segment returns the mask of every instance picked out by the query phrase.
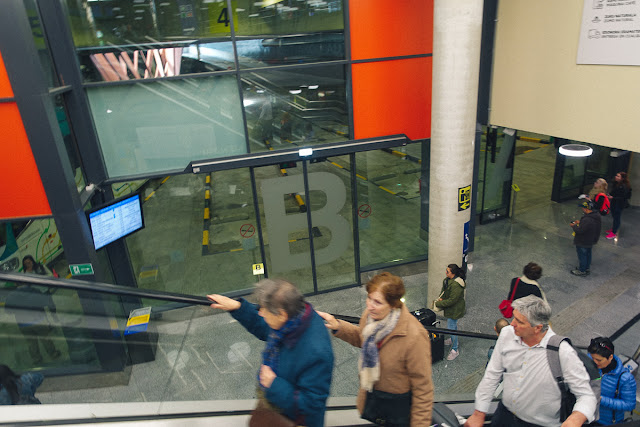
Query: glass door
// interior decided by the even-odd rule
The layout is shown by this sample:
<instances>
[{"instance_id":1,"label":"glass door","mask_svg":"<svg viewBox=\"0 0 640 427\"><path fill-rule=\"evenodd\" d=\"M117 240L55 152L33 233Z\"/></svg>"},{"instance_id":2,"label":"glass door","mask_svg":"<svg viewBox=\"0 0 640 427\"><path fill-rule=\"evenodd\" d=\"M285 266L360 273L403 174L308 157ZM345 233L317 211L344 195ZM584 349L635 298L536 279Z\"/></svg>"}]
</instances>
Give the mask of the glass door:
<instances>
[{"instance_id":1,"label":"glass door","mask_svg":"<svg viewBox=\"0 0 640 427\"><path fill-rule=\"evenodd\" d=\"M512 129L492 127L487 128L481 140L481 154L478 199L480 203L479 215L481 224L492 222L509 217L512 188L514 152L516 137L516 131Z\"/></svg>"}]
</instances>

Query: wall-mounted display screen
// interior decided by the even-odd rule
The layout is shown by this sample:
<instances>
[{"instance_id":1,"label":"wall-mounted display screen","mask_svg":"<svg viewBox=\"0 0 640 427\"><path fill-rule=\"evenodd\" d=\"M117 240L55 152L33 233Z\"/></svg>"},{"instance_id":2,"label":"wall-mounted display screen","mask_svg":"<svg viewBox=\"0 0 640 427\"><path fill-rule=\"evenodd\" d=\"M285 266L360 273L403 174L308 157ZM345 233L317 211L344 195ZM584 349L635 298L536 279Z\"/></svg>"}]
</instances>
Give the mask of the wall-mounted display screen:
<instances>
[{"instance_id":1,"label":"wall-mounted display screen","mask_svg":"<svg viewBox=\"0 0 640 427\"><path fill-rule=\"evenodd\" d=\"M103 207L88 212L89 221L95 248L97 250L108 244L113 242L145 227L142 212L140 194L137 193L115 201Z\"/></svg>"}]
</instances>

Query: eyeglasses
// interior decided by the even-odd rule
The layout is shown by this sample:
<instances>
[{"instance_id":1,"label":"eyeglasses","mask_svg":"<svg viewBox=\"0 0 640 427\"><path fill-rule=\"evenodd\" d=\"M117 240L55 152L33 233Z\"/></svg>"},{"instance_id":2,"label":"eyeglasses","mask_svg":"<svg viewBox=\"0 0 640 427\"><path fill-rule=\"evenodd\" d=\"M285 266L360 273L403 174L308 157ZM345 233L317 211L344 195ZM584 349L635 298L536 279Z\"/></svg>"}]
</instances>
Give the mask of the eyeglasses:
<instances>
[{"instance_id":1,"label":"eyeglasses","mask_svg":"<svg viewBox=\"0 0 640 427\"><path fill-rule=\"evenodd\" d=\"M594 346L595 345L604 348L613 353L613 350L602 341L600 341L596 339L591 339L590 346Z\"/></svg>"}]
</instances>

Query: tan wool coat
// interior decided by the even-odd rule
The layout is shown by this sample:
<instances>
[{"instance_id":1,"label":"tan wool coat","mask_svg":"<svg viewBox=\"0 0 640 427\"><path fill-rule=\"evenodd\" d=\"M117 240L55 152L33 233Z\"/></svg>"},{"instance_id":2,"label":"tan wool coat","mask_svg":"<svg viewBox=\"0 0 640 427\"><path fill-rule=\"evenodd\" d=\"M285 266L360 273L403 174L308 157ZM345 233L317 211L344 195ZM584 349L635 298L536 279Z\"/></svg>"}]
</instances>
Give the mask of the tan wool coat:
<instances>
[{"instance_id":1,"label":"tan wool coat","mask_svg":"<svg viewBox=\"0 0 640 427\"><path fill-rule=\"evenodd\" d=\"M431 346L428 332L403 304L401 314L395 327L389 335L383 339L379 350L380 372L380 380L374 384L374 389L395 394L405 393L411 390L412 394L411 417L411 427L431 426L434 391L431 368ZM362 347L362 330L366 324L369 311L365 310L358 326L339 319L340 325L335 336L357 347ZM357 398L357 410L362 413L366 397L365 389L360 389Z\"/></svg>"}]
</instances>

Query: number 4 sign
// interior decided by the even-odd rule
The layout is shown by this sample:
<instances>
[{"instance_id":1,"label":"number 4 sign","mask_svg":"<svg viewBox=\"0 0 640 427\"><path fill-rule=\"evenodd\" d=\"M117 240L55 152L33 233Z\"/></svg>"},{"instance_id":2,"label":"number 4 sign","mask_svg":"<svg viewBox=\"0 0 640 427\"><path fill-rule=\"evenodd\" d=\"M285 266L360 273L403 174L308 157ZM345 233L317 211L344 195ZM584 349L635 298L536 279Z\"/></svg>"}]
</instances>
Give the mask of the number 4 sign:
<instances>
[{"instance_id":1,"label":"number 4 sign","mask_svg":"<svg viewBox=\"0 0 640 427\"><path fill-rule=\"evenodd\" d=\"M221 33L226 34L230 34L230 14L227 7L227 3L225 0L224 2L208 3L209 11L209 31L213 34L217 34ZM235 31L238 31L237 14L233 14L233 23ZM235 0L231 2L233 10L236 10L236 2Z\"/></svg>"}]
</instances>

